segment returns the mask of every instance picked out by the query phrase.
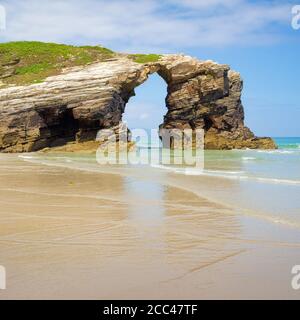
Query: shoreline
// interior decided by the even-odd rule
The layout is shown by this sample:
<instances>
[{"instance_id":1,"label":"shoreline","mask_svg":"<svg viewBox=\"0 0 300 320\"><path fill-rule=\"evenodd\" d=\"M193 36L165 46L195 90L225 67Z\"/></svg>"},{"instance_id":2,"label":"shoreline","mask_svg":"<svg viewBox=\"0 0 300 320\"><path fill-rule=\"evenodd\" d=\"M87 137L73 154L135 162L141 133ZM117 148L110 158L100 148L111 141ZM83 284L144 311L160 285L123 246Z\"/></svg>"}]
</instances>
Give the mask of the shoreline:
<instances>
[{"instance_id":1,"label":"shoreline","mask_svg":"<svg viewBox=\"0 0 300 320\"><path fill-rule=\"evenodd\" d=\"M300 244L300 231L251 217L241 215L238 210L230 210L182 189L163 185L159 179L143 179L138 176L121 176L116 174L88 172L24 161L14 156L2 157L2 167L0 171L1 186L0 199L1 203L0 256L1 263L6 264L8 272L8 290L0 293L0 298L77 299L132 299L137 298L180 299L281 298L299 299L299 294L290 287L290 267L296 263ZM180 293L173 288L181 287ZM9 159L4 163L3 158Z\"/></svg>"},{"instance_id":2,"label":"shoreline","mask_svg":"<svg viewBox=\"0 0 300 320\"><path fill-rule=\"evenodd\" d=\"M204 175L205 176L187 176L165 170L161 170L162 176L158 172L155 174L151 166L142 166L136 167L112 165L113 166L101 166L97 164L86 163L83 167L83 163L69 160L63 163L55 163L48 160L30 158L28 159L26 155L19 155L19 157L24 158L25 161L36 163L41 163L44 165L62 168L90 173L105 174L110 174L125 177L133 177L137 179L141 179L151 181L162 184L169 187L176 188L189 192L200 198L220 206L227 210L238 212L242 216L256 218L263 221L292 229L300 230L300 219L297 223L281 218L279 219L274 216L269 216L261 210L256 212L256 210L247 208L237 204L222 200L214 195L203 192L205 190L197 191L199 182L198 178L204 179L204 181L212 181L211 184L217 184L221 182L226 185L228 177ZM70 156L90 156L90 154L84 153L67 153L55 152L52 154L47 152L47 156L52 156L60 158L64 158ZM252 183L264 184L266 180L258 179ZM233 182L248 184L248 181L238 180ZM292 185L289 187L298 187L298 183ZM151 170L148 175L144 169ZM39 156L40 152L33 153ZM277 186L276 182L273 186Z\"/></svg>"}]
</instances>

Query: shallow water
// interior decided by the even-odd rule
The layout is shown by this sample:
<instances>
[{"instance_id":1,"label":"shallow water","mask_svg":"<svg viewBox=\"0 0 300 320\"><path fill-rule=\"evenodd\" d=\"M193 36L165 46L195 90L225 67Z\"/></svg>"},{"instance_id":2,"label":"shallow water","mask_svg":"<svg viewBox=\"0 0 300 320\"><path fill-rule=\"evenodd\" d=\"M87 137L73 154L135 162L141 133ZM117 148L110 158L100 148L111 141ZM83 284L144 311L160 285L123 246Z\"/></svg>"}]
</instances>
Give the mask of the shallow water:
<instances>
[{"instance_id":1,"label":"shallow water","mask_svg":"<svg viewBox=\"0 0 300 320\"><path fill-rule=\"evenodd\" d=\"M273 222L300 229L300 138L282 138L276 141L279 146L279 150L243 150L221 151L204 151L204 168L167 165L98 165L94 156L70 154L38 154L21 156L24 160L43 164L61 166L102 173L111 173L151 180L182 188L199 196L204 197L215 203L219 203L243 214L262 218Z\"/></svg>"}]
</instances>

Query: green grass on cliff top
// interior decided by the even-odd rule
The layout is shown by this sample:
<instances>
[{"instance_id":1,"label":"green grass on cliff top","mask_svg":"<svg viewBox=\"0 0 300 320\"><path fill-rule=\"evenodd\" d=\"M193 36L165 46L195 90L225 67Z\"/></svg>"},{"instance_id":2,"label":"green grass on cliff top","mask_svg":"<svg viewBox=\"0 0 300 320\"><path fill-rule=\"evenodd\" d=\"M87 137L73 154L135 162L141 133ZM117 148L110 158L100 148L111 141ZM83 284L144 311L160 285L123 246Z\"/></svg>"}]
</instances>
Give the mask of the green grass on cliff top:
<instances>
[{"instance_id":1,"label":"green grass on cliff top","mask_svg":"<svg viewBox=\"0 0 300 320\"><path fill-rule=\"evenodd\" d=\"M3 86L11 84L21 85L41 82L46 77L59 74L63 68L89 64L90 63L99 61L103 61L114 56L114 52L103 47L97 46L82 46L78 47L69 45L50 43L23 41L25 42L18 42L0 43L0 80Z\"/></svg>"},{"instance_id":2,"label":"green grass on cliff top","mask_svg":"<svg viewBox=\"0 0 300 320\"><path fill-rule=\"evenodd\" d=\"M133 59L133 61L137 62L138 63L144 63L157 62L161 57L161 55L155 54L132 54L128 56Z\"/></svg>"},{"instance_id":3,"label":"green grass on cliff top","mask_svg":"<svg viewBox=\"0 0 300 320\"><path fill-rule=\"evenodd\" d=\"M23 85L42 82L47 77L60 74L63 68L85 65L94 62L104 61L115 56L117 54L106 48L99 46L76 46L52 43L48 43L33 41L23 41L19 42L0 43L0 89L9 85ZM131 54L127 57L138 63L144 63L155 62L159 60L161 56L156 54Z\"/></svg>"}]
</instances>

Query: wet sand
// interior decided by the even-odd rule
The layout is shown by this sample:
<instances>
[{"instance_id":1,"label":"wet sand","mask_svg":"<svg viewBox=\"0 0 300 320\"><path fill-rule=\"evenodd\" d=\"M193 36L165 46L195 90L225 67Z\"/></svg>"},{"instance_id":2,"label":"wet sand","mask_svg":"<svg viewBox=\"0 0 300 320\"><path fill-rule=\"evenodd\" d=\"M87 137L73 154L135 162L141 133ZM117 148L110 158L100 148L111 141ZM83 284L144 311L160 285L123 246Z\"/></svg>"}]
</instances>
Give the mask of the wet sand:
<instances>
[{"instance_id":1,"label":"wet sand","mask_svg":"<svg viewBox=\"0 0 300 320\"><path fill-rule=\"evenodd\" d=\"M183 188L175 187L170 183L135 176L93 172L27 162L14 155L1 155L0 178L0 264L7 268L7 290L0 290L0 299L172 299L229 299L234 298L247 299L300 299L300 292L291 288L291 268L300 262L300 231L296 228L291 228L241 214L237 211L200 197Z\"/></svg>"}]
</instances>

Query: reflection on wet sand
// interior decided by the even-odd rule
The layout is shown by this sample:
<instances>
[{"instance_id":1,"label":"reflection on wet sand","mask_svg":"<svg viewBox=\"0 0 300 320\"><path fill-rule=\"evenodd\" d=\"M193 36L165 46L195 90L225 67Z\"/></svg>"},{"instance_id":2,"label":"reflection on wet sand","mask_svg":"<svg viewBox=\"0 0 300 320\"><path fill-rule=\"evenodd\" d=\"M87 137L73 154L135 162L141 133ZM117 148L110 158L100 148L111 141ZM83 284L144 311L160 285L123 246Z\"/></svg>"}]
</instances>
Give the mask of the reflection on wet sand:
<instances>
[{"instance_id":1,"label":"reflection on wet sand","mask_svg":"<svg viewBox=\"0 0 300 320\"><path fill-rule=\"evenodd\" d=\"M249 236L242 220L233 211L200 198L192 193L157 182L116 175L80 171L25 162L14 156L3 156L1 160L0 177L0 263L6 267L8 276L7 283L8 290L0 292L0 298L48 298L52 299L73 298L200 298L213 297L217 298L246 297L259 287L259 284L247 290L238 283L249 274L255 260L251 259L255 248L252 242L242 241ZM291 246L290 253L294 254L295 247ZM230 295L227 288L234 292ZM293 292L286 290L292 297ZM243 263L249 260L249 266ZM262 276L256 271L256 277ZM239 269L247 270L245 274ZM269 294L271 290L264 293Z\"/></svg>"},{"instance_id":2,"label":"reflection on wet sand","mask_svg":"<svg viewBox=\"0 0 300 320\"><path fill-rule=\"evenodd\" d=\"M236 247L231 240L240 236L240 224L234 215L230 214L226 209L199 198L192 194L178 189L168 188L165 193L166 213L166 222L164 225L164 238L167 245L167 249L166 253L169 261L177 265L184 265L186 270L177 276L180 278L191 272L195 271L233 255L241 253L240 246Z\"/></svg>"}]
</instances>

